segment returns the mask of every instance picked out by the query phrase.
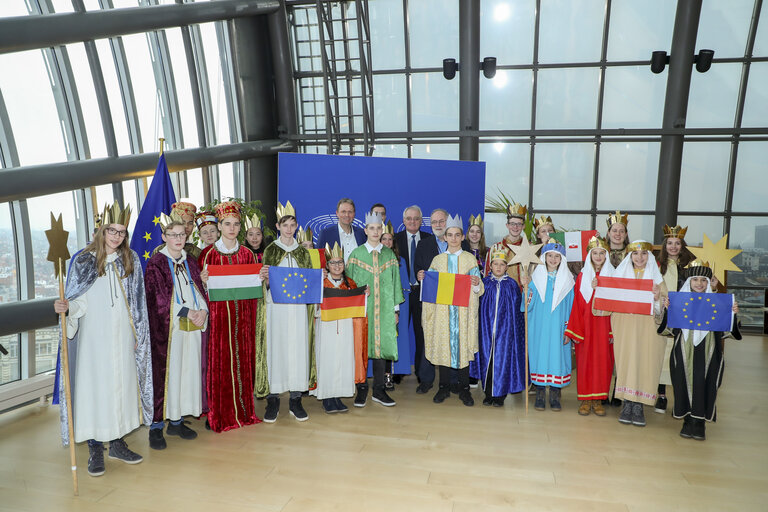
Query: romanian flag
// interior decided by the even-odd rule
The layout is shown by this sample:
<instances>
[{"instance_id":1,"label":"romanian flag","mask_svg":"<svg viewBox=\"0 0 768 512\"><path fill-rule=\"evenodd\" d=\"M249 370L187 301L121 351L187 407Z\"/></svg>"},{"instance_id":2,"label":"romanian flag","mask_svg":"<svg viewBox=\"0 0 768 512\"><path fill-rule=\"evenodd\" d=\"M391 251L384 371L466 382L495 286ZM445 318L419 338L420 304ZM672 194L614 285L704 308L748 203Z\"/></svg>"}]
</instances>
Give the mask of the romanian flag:
<instances>
[{"instance_id":1,"label":"romanian flag","mask_svg":"<svg viewBox=\"0 0 768 512\"><path fill-rule=\"evenodd\" d=\"M322 304L323 290L323 272L319 269L313 269L269 266L269 277L271 296L274 303L303 304Z\"/></svg>"},{"instance_id":2,"label":"romanian flag","mask_svg":"<svg viewBox=\"0 0 768 512\"><path fill-rule=\"evenodd\" d=\"M670 304L668 310L668 327L705 331L730 332L732 328L734 295L730 294L679 292L669 292L669 298Z\"/></svg>"},{"instance_id":3,"label":"romanian flag","mask_svg":"<svg viewBox=\"0 0 768 512\"><path fill-rule=\"evenodd\" d=\"M647 315L653 315L653 279L639 279L597 276L598 284L594 296L594 308L603 311Z\"/></svg>"},{"instance_id":4,"label":"romanian flag","mask_svg":"<svg viewBox=\"0 0 768 512\"><path fill-rule=\"evenodd\" d=\"M263 294L262 280L259 274L263 264L237 264L233 265L208 265L209 279L207 284L209 300L214 301L220 301L262 298Z\"/></svg>"},{"instance_id":5,"label":"romanian flag","mask_svg":"<svg viewBox=\"0 0 768 512\"><path fill-rule=\"evenodd\" d=\"M366 316L366 302L365 287L360 287L352 289L342 289L325 287L323 290L323 298L321 308L321 321L329 321Z\"/></svg>"},{"instance_id":6,"label":"romanian flag","mask_svg":"<svg viewBox=\"0 0 768 512\"><path fill-rule=\"evenodd\" d=\"M468 307L472 287L471 278L469 275L427 271L421 284L421 298L422 302Z\"/></svg>"},{"instance_id":7,"label":"romanian flag","mask_svg":"<svg viewBox=\"0 0 768 512\"><path fill-rule=\"evenodd\" d=\"M550 234L550 238L557 240L560 244L564 246L566 250L566 258L568 262L581 261L585 261L589 241L592 237L597 235L597 230L589 230L587 231L577 231L557 232Z\"/></svg>"},{"instance_id":8,"label":"romanian flag","mask_svg":"<svg viewBox=\"0 0 768 512\"><path fill-rule=\"evenodd\" d=\"M307 249L309 253L311 261L312 268L317 269L322 269L326 268L325 248L319 249Z\"/></svg>"}]
</instances>

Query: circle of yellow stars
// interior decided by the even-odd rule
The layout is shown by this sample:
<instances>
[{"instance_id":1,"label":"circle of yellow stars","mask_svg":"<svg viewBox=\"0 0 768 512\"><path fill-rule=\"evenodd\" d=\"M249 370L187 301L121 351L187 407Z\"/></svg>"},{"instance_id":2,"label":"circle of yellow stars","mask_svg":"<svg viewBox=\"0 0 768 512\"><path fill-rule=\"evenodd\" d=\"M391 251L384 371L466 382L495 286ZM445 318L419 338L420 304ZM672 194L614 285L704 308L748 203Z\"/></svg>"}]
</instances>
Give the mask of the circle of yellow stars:
<instances>
[{"instance_id":1,"label":"circle of yellow stars","mask_svg":"<svg viewBox=\"0 0 768 512\"><path fill-rule=\"evenodd\" d=\"M704 300L702 296L695 297L691 295L683 305L682 312L687 313L687 308L695 298L699 300ZM717 314L716 305L717 304L711 303L711 299L707 298L705 302L709 302L712 309L712 315L710 319L711 320L715 320ZM689 318L689 324L693 324L695 322ZM696 326L700 327L703 325L698 321ZM689 317L688 315L684 313L684 318L688 319ZM711 321L705 321L705 325L709 325Z\"/></svg>"},{"instance_id":2,"label":"circle of yellow stars","mask_svg":"<svg viewBox=\"0 0 768 512\"><path fill-rule=\"evenodd\" d=\"M301 297L307 293L308 285L304 284L304 288L300 292L295 295L291 295L286 288L286 283L290 278L291 274L289 273L287 277L284 278L284 282L282 285L282 292L287 295L288 298L295 300ZM302 279L304 283L308 282L303 273L293 272L292 275Z\"/></svg>"}]
</instances>

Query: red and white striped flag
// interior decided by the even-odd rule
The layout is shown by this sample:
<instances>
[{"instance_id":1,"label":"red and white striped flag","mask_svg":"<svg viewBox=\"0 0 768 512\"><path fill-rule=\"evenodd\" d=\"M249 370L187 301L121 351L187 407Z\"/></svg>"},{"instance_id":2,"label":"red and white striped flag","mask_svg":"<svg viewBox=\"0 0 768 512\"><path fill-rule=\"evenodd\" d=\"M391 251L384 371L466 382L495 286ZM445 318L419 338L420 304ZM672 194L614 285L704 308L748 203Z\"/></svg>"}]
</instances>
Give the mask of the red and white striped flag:
<instances>
[{"instance_id":1,"label":"red and white striped flag","mask_svg":"<svg viewBox=\"0 0 768 512\"><path fill-rule=\"evenodd\" d=\"M597 276L598 285L595 290L594 301L594 308L603 311L648 315L653 315L653 279L642 279L611 277Z\"/></svg>"}]
</instances>

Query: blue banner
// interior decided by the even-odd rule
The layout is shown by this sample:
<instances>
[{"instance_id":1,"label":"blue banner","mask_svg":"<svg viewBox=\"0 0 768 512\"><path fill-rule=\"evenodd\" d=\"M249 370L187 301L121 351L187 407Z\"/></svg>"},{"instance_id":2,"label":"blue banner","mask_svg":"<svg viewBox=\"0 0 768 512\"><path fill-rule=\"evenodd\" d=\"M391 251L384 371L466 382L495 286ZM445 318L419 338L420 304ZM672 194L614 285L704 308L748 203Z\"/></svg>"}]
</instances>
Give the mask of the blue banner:
<instances>
[{"instance_id":1,"label":"blue banner","mask_svg":"<svg viewBox=\"0 0 768 512\"><path fill-rule=\"evenodd\" d=\"M729 332L732 328L732 322L733 314L732 310L734 298L732 294L679 292L670 292L669 297L668 320L667 318L668 327L686 329L706 331Z\"/></svg>"},{"instance_id":2,"label":"blue banner","mask_svg":"<svg viewBox=\"0 0 768 512\"><path fill-rule=\"evenodd\" d=\"M304 304L322 304L323 290L323 271L319 269L312 269L269 266L269 283L272 300L275 303Z\"/></svg>"}]
</instances>

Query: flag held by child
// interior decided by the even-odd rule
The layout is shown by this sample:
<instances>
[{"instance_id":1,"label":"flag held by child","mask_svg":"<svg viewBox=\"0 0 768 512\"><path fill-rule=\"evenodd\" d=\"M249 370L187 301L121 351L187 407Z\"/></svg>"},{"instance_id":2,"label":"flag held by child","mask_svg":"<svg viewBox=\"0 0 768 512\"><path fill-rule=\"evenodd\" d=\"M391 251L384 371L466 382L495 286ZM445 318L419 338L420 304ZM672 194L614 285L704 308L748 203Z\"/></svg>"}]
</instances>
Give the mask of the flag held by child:
<instances>
[{"instance_id":1,"label":"flag held by child","mask_svg":"<svg viewBox=\"0 0 768 512\"><path fill-rule=\"evenodd\" d=\"M421 284L421 298L422 302L468 307L472 288L471 279L469 275L427 271Z\"/></svg>"},{"instance_id":2,"label":"flag held by child","mask_svg":"<svg viewBox=\"0 0 768 512\"><path fill-rule=\"evenodd\" d=\"M323 288L323 299L321 307L321 321L329 321L366 316L366 303L365 286L351 289Z\"/></svg>"},{"instance_id":3,"label":"flag held by child","mask_svg":"<svg viewBox=\"0 0 768 512\"><path fill-rule=\"evenodd\" d=\"M595 290L594 301L594 308L599 310L622 313L653 315L653 306L654 302L653 291L653 279L640 279L597 276L598 285Z\"/></svg>"},{"instance_id":4,"label":"flag held by child","mask_svg":"<svg viewBox=\"0 0 768 512\"><path fill-rule=\"evenodd\" d=\"M556 240L566 248L566 258L568 262L580 261L584 261L586 257L588 244L590 239L598 234L596 230L590 230L586 231L578 231L556 232L549 235L551 238Z\"/></svg>"},{"instance_id":5,"label":"flag held by child","mask_svg":"<svg viewBox=\"0 0 768 512\"><path fill-rule=\"evenodd\" d=\"M209 279L207 284L208 288L209 300L214 301L239 300L261 298L263 294L262 280L259 273L263 264L235 264L233 265L208 265Z\"/></svg>"},{"instance_id":6,"label":"flag held by child","mask_svg":"<svg viewBox=\"0 0 768 512\"><path fill-rule=\"evenodd\" d=\"M733 315L732 311L734 298L732 294L679 292L670 292L667 322L668 327L695 330L706 331L731 332Z\"/></svg>"},{"instance_id":7,"label":"flag held by child","mask_svg":"<svg viewBox=\"0 0 768 512\"><path fill-rule=\"evenodd\" d=\"M323 299L322 270L318 269L297 268L269 266L269 279L272 301L276 303L293 304L321 304Z\"/></svg>"}]
</instances>

